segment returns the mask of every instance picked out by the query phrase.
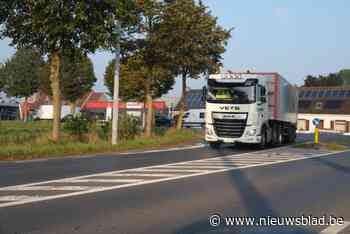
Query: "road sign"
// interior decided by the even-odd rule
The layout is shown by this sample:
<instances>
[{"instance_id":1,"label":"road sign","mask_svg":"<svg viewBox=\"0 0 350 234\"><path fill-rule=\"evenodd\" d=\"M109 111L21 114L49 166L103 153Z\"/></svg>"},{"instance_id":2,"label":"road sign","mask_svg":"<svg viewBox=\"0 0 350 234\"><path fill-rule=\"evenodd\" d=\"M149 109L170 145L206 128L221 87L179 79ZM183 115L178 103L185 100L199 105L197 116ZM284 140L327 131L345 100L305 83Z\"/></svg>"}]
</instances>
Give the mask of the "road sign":
<instances>
[{"instance_id":1,"label":"road sign","mask_svg":"<svg viewBox=\"0 0 350 234\"><path fill-rule=\"evenodd\" d=\"M320 122L321 122L319 118L314 118L312 122L314 125L314 126L318 128L320 126Z\"/></svg>"}]
</instances>

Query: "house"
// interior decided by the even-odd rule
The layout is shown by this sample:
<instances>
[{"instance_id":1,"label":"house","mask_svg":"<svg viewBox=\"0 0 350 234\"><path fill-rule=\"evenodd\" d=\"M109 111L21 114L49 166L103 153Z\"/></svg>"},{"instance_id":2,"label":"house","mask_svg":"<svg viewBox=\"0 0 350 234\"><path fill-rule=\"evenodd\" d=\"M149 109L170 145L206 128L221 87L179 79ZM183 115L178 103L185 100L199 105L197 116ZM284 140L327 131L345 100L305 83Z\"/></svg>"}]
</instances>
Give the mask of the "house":
<instances>
[{"instance_id":1,"label":"house","mask_svg":"<svg viewBox=\"0 0 350 234\"><path fill-rule=\"evenodd\" d=\"M30 112L29 116L31 116L35 119L48 120L52 120L53 118L53 107L51 98L46 94L42 92L39 91L27 99L27 103L23 102L21 104L22 109L27 108ZM66 101L62 101L61 106L61 118L63 118L70 114L71 114L72 110L71 109L71 105L67 102ZM79 112L81 103L80 105L81 100L77 100L77 105L75 108L75 112Z\"/></svg>"},{"instance_id":2,"label":"house","mask_svg":"<svg viewBox=\"0 0 350 234\"><path fill-rule=\"evenodd\" d=\"M297 127L299 131L314 131L314 126L312 123L313 119L318 118L320 119L320 130L327 131L348 133L350 130L350 86L341 86L337 87L301 87L299 91L299 106L298 125Z\"/></svg>"},{"instance_id":3,"label":"house","mask_svg":"<svg viewBox=\"0 0 350 234\"><path fill-rule=\"evenodd\" d=\"M82 111L92 118L103 120L107 120L112 118L112 112L113 102L108 97L105 93L97 92L92 91L82 103L81 108ZM138 102L119 102L119 106L120 112L125 112L130 115L143 119L148 108L144 103ZM164 101L154 101L152 106L156 113L160 113L168 111L168 107Z\"/></svg>"}]
</instances>

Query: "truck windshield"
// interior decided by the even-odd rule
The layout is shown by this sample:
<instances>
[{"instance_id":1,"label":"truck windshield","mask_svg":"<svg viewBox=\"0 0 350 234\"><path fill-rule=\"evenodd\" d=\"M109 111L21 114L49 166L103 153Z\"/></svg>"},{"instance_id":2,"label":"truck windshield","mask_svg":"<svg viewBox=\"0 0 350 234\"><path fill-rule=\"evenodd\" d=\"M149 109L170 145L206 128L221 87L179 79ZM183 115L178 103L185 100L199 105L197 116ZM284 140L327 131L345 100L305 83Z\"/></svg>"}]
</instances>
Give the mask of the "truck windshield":
<instances>
[{"instance_id":1,"label":"truck windshield","mask_svg":"<svg viewBox=\"0 0 350 234\"><path fill-rule=\"evenodd\" d=\"M208 90L207 102L217 103L238 104L247 104L254 103L255 101L255 86L235 86L231 87L209 87Z\"/></svg>"}]
</instances>

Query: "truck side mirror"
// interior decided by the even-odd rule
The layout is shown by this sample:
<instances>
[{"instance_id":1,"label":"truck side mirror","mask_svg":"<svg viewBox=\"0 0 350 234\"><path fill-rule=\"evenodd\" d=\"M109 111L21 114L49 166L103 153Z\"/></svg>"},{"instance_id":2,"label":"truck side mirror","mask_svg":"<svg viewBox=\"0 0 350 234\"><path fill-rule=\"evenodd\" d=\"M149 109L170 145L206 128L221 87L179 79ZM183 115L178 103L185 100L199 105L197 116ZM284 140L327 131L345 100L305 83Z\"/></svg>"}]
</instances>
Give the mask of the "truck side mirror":
<instances>
[{"instance_id":1,"label":"truck side mirror","mask_svg":"<svg viewBox=\"0 0 350 234\"><path fill-rule=\"evenodd\" d=\"M206 100L207 94L207 90L206 86L203 86L202 93L202 101L205 102Z\"/></svg>"}]
</instances>

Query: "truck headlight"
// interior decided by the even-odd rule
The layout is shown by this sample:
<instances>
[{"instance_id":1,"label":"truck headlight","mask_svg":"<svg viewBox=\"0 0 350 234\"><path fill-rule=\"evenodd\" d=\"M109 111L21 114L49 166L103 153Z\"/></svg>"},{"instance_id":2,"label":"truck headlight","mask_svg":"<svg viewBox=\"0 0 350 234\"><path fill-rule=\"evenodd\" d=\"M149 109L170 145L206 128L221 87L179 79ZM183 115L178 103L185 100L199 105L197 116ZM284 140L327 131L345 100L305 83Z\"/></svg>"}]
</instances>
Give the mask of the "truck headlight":
<instances>
[{"instance_id":1,"label":"truck headlight","mask_svg":"<svg viewBox=\"0 0 350 234\"><path fill-rule=\"evenodd\" d=\"M251 136L252 136L256 135L257 131L256 129L251 129L247 131L246 135Z\"/></svg>"}]
</instances>

